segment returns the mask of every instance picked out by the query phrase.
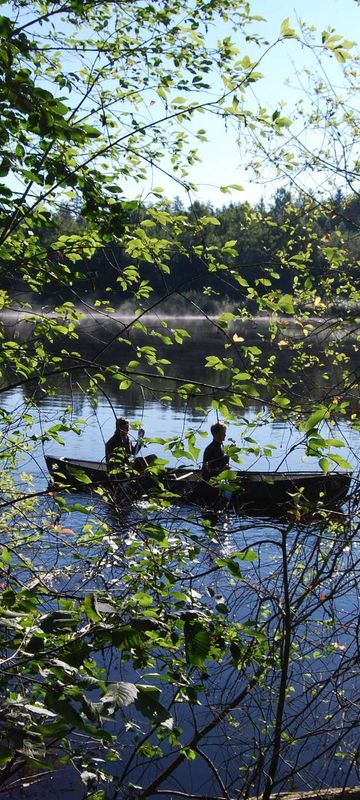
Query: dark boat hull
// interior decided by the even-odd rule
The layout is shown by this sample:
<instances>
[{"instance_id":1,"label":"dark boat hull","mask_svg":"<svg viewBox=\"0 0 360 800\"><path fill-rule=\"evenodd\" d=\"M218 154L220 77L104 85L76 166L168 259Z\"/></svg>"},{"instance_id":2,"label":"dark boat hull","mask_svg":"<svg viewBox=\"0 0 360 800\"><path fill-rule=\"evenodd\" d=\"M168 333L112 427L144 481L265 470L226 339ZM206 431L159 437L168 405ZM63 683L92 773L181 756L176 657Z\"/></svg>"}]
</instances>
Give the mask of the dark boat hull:
<instances>
[{"instance_id":1,"label":"dark boat hull","mask_svg":"<svg viewBox=\"0 0 360 800\"><path fill-rule=\"evenodd\" d=\"M204 481L197 473L191 478L186 478L183 485L180 478L173 479L168 477L167 483L170 489L192 502L207 506L225 505L230 502L237 511L244 513L265 512L277 511L298 505L310 508L312 504L321 502L323 506L332 506L343 502L347 495L351 481L351 473L344 473L336 472L325 474L318 472L296 473L239 472L235 481L231 481L230 485L226 484L225 489L213 486Z\"/></svg>"},{"instance_id":2,"label":"dark boat hull","mask_svg":"<svg viewBox=\"0 0 360 800\"><path fill-rule=\"evenodd\" d=\"M85 488L87 485L90 489L93 485L110 485L110 477L108 473L106 463L102 462L97 462L46 455L45 457L46 465L54 483L58 485L62 483L68 483L75 486Z\"/></svg>"},{"instance_id":3,"label":"dark boat hull","mask_svg":"<svg viewBox=\"0 0 360 800\"><path fill-rule=\"evenodd\" d=\"M296 499L301 498L300 503L308 504L321 502L325 506L338 504L344 500L349 490L351 479L351 472L331 472L326 475L320 472L235 472L235 477L219 486L212 485L203 480L201 470L184 468L174 469L169 468L161 474L159 479L171 493L184 502L192 503L211 508L221 508L231 504L239 513L269 512L294 507ZM54 484L69 485L74 488L85 490L100 486L107 487L116 500L134 500L145 494L152 494L159 482L148 473L130 477L123 475L109 475L105 463L46 456L46 463Z\"/></svg>"}]
</instances>

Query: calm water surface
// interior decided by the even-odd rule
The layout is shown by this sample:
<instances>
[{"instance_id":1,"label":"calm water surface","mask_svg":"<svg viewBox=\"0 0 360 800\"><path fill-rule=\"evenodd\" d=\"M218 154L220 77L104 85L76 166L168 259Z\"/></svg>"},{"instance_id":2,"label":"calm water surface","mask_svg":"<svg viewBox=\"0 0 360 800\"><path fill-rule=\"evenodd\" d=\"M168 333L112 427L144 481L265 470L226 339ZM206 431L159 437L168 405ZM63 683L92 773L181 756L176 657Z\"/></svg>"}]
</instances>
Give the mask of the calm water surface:
<instances>
[{"instance_id":1,"label":"calm water surface","mask_svg":"<svg viewBox=\"0 0 360 800\"><path fill-rule=\"evenodd\" d=\"M186 404L176 393L171 401L162 401L161 397L170 393L175 387L165 379L151 381L150 388L139 389L135 384L126 392L119 391L114 380L99 386L96 409L87 394L87 381L75 374L69 379L61 375L51 380L54 393L52 398L40 392L33 393L31 388L18 388L8 392L3 390L1 400L3 407L10 410L30 410L38 430L58 422L65 409L70 409L74 420L80 418L86 421L86 429L80 437L73 433L63 434L64 446L51 442L43 449L54 454L97 460L104 459L104 442L113 434L115 416L126 415L131 422L142 423L148 437L182 437L189 427L197 434L197 443L202 451L211 437L209 431L211 424L217 420L217 415L210 405L215 393L208 392ZM238 412L238 420L228 426L227 440L246 447L246 437L250 436L262 447L270 444L275 448L272 459L244 455L244 468L263 469L293 469L297 470L318 468L317 461L308 457L305 462L301 435L290 423L277 420L268 421L268 408L260 403L254 402ZM174 326L188 328L191 337L184 339L183 345L165 346L157 339L150 339L150 344L160 348L160 356L172 359L173 365L163 367L170 374L188 381L218 382L218 387L227 382L223 372L214 373L204 367L206 354L224 355L222 334L204 323L174 320ZM74 344L84 358L98 358L102 364L125 363L132 357L130 347L118 342L119 326L108 320L100 318L100 322L87 320L82 324L80 341ZM336 386L338 375L330 359L324 357L322 369L304 370L297 382L297 398L307 403L309 410L326 393L331 395L331 385ZM358 464L360 437L359 432L354 431L342 416L330 433L344 441L344 448L337 451L357 469ZM260 344L264 351L262 363L267 364L272 352L270 343L263 339L263 329L250 322L238 329L247 345ZM38 449L30 466L38 480L45 473L43 455ZM291 340L289 335L289 347L282 352L281 370L285 375L292 355ZM159 444L150 444L151 450L174 461ZM21 323L20 332L25 339L32 332L29 323ZM359 400L355 395L349 406L349 415L359 407ZM138 333L134 344L144 345L145 338ZM355 357L351 340L347 346L350 359ZM317 339L312 346L314 352L319 353ZM38 406L36 411L31 409L33 398ZM146 372L155 373L154 367L145 367ZM154 325L155 331L166 332L161 327ZM231 349L225 351L225 356L233 353ZM208 434L204 439L199 433Z\"/></svg>"},{"instance_id":2,"label":"calm water surface","mask_svg":"<svg viewBox=\"0 0 360 800\"><path fill-rule=\"evenodd\" d=\"M188 427L195 431L200 453L211 438L201 436L217 418L211 406L211 397L201 399L202 411L194 403L186 404L177 397L171 402L159 399L169 388L165 380L157 393L147 391L143 394L132 387L130 393L119 392L111 381L98 393L96 408L88 395L85 383L74 379L70 382L60 377L54 382L55 392L52 397L36 394L37 409L32 408L31 391L18 388L2 393L2 406L9 410L30 410L37 432L58 422L65 410L70 408L74 420L81 418L86 421L86 430L79 436L73 433L62 434L64 446L52 441L37 449L21 463L21 469L33 475L35 488L45 488L48 480L43 453L95 460L104 460L104 444L114 431L114 414L127 416L131 423L142 423L149 437L183 437ZM271 520L242 518L226 515L216 521L214 536L194 566L192 578L196 587L196 573L202 574L217 558L250 545L257 551L258 559L244 567L246 579L241 596L237 599L230 581L220 574L216 581L215 591L231 600L233 617L238 620L247 619L253 608L252 586L276 593L282 577L282 563L278 545L282 534L282 524ZM239 419L228 426L227 439L246 446L246 436L253 437L261 447L271 444L275 449L272 457L244 455L243 467L253 469L305 470L318 468L316 459L305 458L300 433L287 422L267 419L267 409L256 404L241 409ZM56 554L56 570L54 566L54 554L49 540L46 547L40 546L36 557L41 571L47 574L52 588L81 594L119 580L119 566L104 555L104 544L100 540L98 550L99 559L104 558L102 573L95 570L86 576L68 568L69 553L66 546ZM216 353L219 342L218 331L211 335L203 326L192 326L192 338L183 351L179 349L173 369L188 379L208 380L209 374L203 367L205 353ZM119 531L119 536L128 535L142 511L141 504L118 518L97 498L76 492L70 499L91 506L88 515L73 513L70 520L71 528L78 533L86 522L96 525L96 521L103 520ZM226 730L217 731L216 741L208 741L208 754L221 764L226 763L227 779L237 787L240 745L235 729L231 741ZM186 787L187 791L209 792L212 782L206 766L200 759L193 763L183 765L174 778L172 788ZM62 778L58 776L29 795L33 800L47 797L50 790L54 799L72 800L81 797L79 782L67 771ZM344 644L346 627L358 612L359 598L354 579L349 590L342 586L333 602L333 612L344 621L339 636ZM296 729L296 736L308 732L311 726L310 715L300 725L294 722L301 714L305 677L294 666L292 707L289 711L289 730ZM347 420L342 418L330 434L344 440L344 447L339 452L358 470L360 434L352 430ZM113 326L86 327L83 333L82 352L91 352L112 340ZM315 770L316 776L330 785L341 785L344 775L342 762L330 762L323 755ZM324 747L325 731L317 740L304 748L300 760L303 765L296 788L307 789L314 776L306 765L310 755ZM302 379L301 391L307 399L316 401L322 390L321 374ZM249 722L262 698L253 696L254 707L248 706L242 732L245 748L242 756L246 762L246 748L254 735ZM213 691L212 701L233 691L236 681L230 668ZM201 537L201 516L186 508L180 511L186 522L186 529ZM311 623L307 621L309 641L316 647L316 624L326 613L315 600ZM327 663L319 661L314 673L326 682L337 665L333 655ZM121 363L122 347L115 342L107 347L104 356L110 364L115 358ZM305 548L316 550L317 529L314 525L309 527L306 544L301 540L302 556ZM159 519L169 527L178 525L176 508L161 512ZM152 765L137 766L131 779L150 779ZM324 597L329 595L339 576L335 571L321 587ZM289 548L296 544L299 530L288 525ZM118 664L116 660L106 665L110 679L118 678ZM148 450L164 457L161 444L148 443ZM257 341L258 332L252 325L246 332L248 341ZM294 574L301 575L300 557L294 555ZM358 674L351 675L353 696L357 693ZM185 731L189 723L186 712L178 711ZM308 680L313 686L313 666L309 661ZM356 541L352 547L351 557L357 565ZM286 788L287 765L284 761L282 768ZM202 714L206 720L209 711L207 704ZM357 781L353 774L348 779L349 785ZM201 578L199 588L206 586L206 578ZM168 454L169 463L178 463ZM93 545L88 557L94 557Z\"/></svg>"}]
</instances>

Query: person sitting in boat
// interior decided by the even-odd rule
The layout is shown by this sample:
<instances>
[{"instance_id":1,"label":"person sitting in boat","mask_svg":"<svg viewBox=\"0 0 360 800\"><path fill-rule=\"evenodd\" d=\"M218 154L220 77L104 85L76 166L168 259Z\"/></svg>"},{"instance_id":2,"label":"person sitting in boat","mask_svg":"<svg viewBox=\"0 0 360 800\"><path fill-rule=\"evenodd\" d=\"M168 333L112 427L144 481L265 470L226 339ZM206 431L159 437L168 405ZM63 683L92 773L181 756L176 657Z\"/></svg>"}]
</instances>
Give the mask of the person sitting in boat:
<instances>
[{"instance_id":1,"label":"person sitting in boat","mask_svg":"<svg viewBox=\"0 0 360 800\"><path fill-rule=\"evenodd\" d=\"M132 463L135 469L139 471L144 471L155 459L156 455L150 455L145 458L137 456L143 444L142 440L145 432L143 428L138 428L138 438L136 442L132 443L129 436L129 422L125 417L116 418L116 427L115 432L111 438L106 442L105 446L106 462L109 469L114 469L130 462L132 456L135 457Z\"/></svg>"},{"instance_id":2,"label":"person sitting in boat","mask_svg":"<svg viewBox=\"0 0 360 800\"><path fill-rule=\"evenodd\" d=\"M203 456L202 475L205 481L209 481L211 477L214 477L229 467L229 458L224 452L222 444L226 435L226 427L223 423L217 422L212 425L210 429L214 440L206 447Z\"/></svg>"}]
</instances>

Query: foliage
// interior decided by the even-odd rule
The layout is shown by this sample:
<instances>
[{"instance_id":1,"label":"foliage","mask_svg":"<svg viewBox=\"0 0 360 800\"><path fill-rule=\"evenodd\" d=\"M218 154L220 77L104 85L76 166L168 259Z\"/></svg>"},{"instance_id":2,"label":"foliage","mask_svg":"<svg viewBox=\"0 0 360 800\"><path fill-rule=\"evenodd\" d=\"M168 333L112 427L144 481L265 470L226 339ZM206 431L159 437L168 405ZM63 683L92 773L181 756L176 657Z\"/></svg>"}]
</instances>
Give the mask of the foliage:
<instances>
[{"instance_id":1,"label":"foliage","mask_svg":"<svg viewBox=\"0 0 360 800\"><path fill-rule=\"evenodd\" d=\"M154 489L148 502L115 507L103 487L84 499L31 483L44 450L85 433L87 423L75 398L90 397L94 414L101 398L112 412L153 396L203 416L220 416L238 426L239 440L226 446L233 463L272 457L274 442L260 443L259 430L276 419L295 427L304 450L326 474L333 465L349 467L338 451L345 441L335 432L346 418L350 429L358 430L358 373L351 356L358 348L357 227L358 205L353 184L359 123L352 102L358 63L351 43L329 29L319 37L303 23L297 31L286 18L272 47L288 45L314 53L322 74L308 72L311 102L299 103L290 118L283 110L257 107L248 91L259 80L269 46L256 32L257 19L245 1L121 3L70 2L66 5L12 0L0 18L1 190L1 365L2 379L1 615L1 785L4 792L29 790L48 770L77 776L85 798L170 795L185 777L184 764L204 763L213 796L257 793L267 800L273 790L305 781L300 770L316 772L322 757L346 759L346 776L357 776L358 748L351 735L359 724L347 676L357 677L357 610L341 615L340 598L356 588L358 571L356 496L345 511L330 513L321 501L312 510L294 496L291 516L273 524L270 535L263 521L241 517L233 531L238 547L224 545L226 524L217 525L207 511L181 510L163 484L161 460L151 471ZM208 110L245 136L249 160L259 178L291 176L293 195L282 185L269 209L234 203L218 212L198 202L169 205L156 185L141 201L137 196L150 170L168 173L192 196L191 167L198 157L192 142L207 139L196 118ZM165 302L178 298L216 330L219 343L216 353L197 343L197 374L188 374L184 356L195 345L183 321L175 328L161 315ZM199 459L197 429L184 427L182 435L161 436L162 455L191 465ZM348 91L340 101L324 78L327 60L335 60ZM95 264L103 294L94 301L82 291L88 263ZM131 316L105 337L119 295L130 302ZM99 325L99 337L85 354L79 332L91 314ZM229 297L232 305L213 320L206 311L206 299ZM57 412L58 380L68 380L74 402ZM255 341L245 337L244 322L258 314L265 317ZM328 195L307 189L309 172L328 182ZM328 321L320 317L337 298L346 312ZM307 143L321 126L325 144L311 156ZM101 264L110 260L118 294ZM181 352L182 370L176 374L172 354ZM299 694L306 693L305 716L299 715ZM319 389L312 381L316 367L324 379ZM303 743L312 745L310 727L317 742L305 757ZM136 473L128 472L125 486L136 481ZM329 723L337 735L327 743ZM159 325L152 324L150 312L159 315Z\"/></svg>"},{"instance_id":2,"label":"foliage","mask_svg":"<svg viewBox=\"0 0 360 800\"><path fill-rule=\"evenodd\" d=\"M355 235L357 197L342 198L337 195L328 199L326 213L323 206L317 210L299 196L293 200L289 191L285 199L280 189L266 210L263 204L253 208L248 202L232 204L215 210L210 206L196 201L180 214L175 203L140 207L141 226L153 241L152 259L142 265L142 279L137 291L138 300L143 300L152 292L154 299L162 297L164 289L162 271L154 274L155 238L169 241L172 263L177 267L166 277L169 292L183 285L186 298L190 297L201 303L206 272L208 303L214 312L223 303L240 304L249 311L272 311L278 303L279 312L294 314L293 304L287 298L293 291L293 282L296 277L297 305L301 310L311 307L317 297L318 312L333 316L349 304L355 306L358 301L358 241ZM73 290L86 296L89 301L106 300L106 292L110 286L113 303L133 302L133 289L136 273L130 259L135 243L127 253L122 245L113 243L89 260L81 262L82 282L74 281ZM222 266L204 271L204 253L212 251L221 259ZM62 233L64 224L63 211L53 217L53 222ZM306 271L306 287L300 286L296 271ZM274 285L283 296L273 298L268 289ZM171 296L168 308L174 308L182 302ZM78 221L70 216L71 225L81 224L81 217ZM176 247L172 237L181 242L182 248ZM315 284L322 295L311 292ZM72 295L68 289L67 300Z\"/></svg>"}]
</instances>

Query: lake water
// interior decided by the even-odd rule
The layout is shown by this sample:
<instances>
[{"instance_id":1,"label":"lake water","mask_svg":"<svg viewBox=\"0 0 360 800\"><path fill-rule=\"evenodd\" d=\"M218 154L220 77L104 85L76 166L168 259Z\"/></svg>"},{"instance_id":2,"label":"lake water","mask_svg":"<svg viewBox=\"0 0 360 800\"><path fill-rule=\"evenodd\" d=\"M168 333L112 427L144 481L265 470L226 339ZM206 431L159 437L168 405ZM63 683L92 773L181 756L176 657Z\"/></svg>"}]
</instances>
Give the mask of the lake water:
<instances>
[{"instance_id":1,"label":"lake water","mask_svg":"<svg viewBox=\"0 0 360 800\"><path fill-rule=\"evenodd\" d=\"M87 391L88 383L81 370L65 377L61 374L51 379L52 397L31 387L19 387L7 392L5 385L2 391L2 406L7 409L25 410L32 414L37 428L57 423L65 409L70 408L73 421L80 418L86 421L86 433L80 437L71 433L64 435L65 447L52 442L44 450L71 457L104 459L104 442L113 434L115 416L127 416L132 423L142 423L148 437L182 437L188 428L194 430L201 451L211 439L210 425L218 419L218 413L210 407L213 400L222 396L221 387L226 385L226 373L210 371L204 367L206 354L229 355L232 351L223 351L224 339L222 332L203 322L169 320L168 326L187 328L190 334L181 345L165 346L155 338L149 342L160 349L160 357L172 359L173 363L164 367L169 379L156 376L141 386L135 382L127 392L119 391L117 382L100 383L96 396L96 409ZM304 460L303 437L289 422L274 418L269 420L267 404L249 399L238 412L237 419L228 425L227 440L243 446L244 467L256 469L277 469L281 463L283 469L317 469L317 460L309 458ZM85 360L98 362L104 365L128 363L132 349L117 340L123 326L101 318L99 323L88 319L82 323L80 341L73 344ZM339 370L334 367L331 356L323 357L321 370L316 367L301 371L294 385L295 399L303 402L309 413L321 397L336 394ZM359 453L359 433L351 428L346 417L341 416L330 433L345 442L340 454L357 469ZM263 349L262 363L266 366L272 353L271 344L264 337L265 324L249 322L235 328L247 346L259 344ZM171 376L184 382L201 381L204 385L200 394L187 402L176 393L177 385L171 382ZM288 331L289 347L284 350L277 368L285 376L294 355L292 346L296 340L296 325L294 332ZM274 447L272 459L246 454L247 436L253 437L262 449L266 444ZM344 347L349 358L349 371L356 365L357 353L350 338ZM37 451L31 470L38 475L45 474L42 453ZM356 389L350 397L348 417L360 407ZM19 338L31 335L31 324L22 322L19 328ZM174 460L159 444L151 444L151 451ZM132 343L141 346L148 340L139 332ZM309 353L318 353L320 335L309 347ZM167 333L155 318L150 329ZM154 366L145 366L144 371L154 375ZM205 385L215 385L213 391ZM36 411L30 409L35 401ZM165 394L169 399L161 401Z\"/></svg>"},{"instance_id":2,"label":"lake water","mask_svg":"<svg viewBox=\"0 0 360 800\"><path fill-rule=\"evenodd\" d=\"M51 592L66 592L80 596L88 591L120 587L125 541L131 540L140 519L147 514L182 536L186 548L192 536L198 539L198 552L185 565L181 583L202 594L224 598L233 622L263 620L265 633L276 642L276 630L280 625L284 595L284 552L290 574L291 609L294 616L293 652L283 734L283 753L275 789L307 789L317 785L353 785L358 782L356 756L341 757L357 750L359 673L357 629L359 614L358 580L360 563L358 521L347 505L331 520L298 521L240 518L230 514L219 515L210 531L204 528L200 511L186 506L148 512L145 501L116 514L95 495L76 493L67 496L67 503L80 502L89 512L64 514L60 524L75 534L55 537L49 529L40 543L23 542L24 552L30 552ZM20 415L26 411L33 419L36 432L57 423L68 408L73 418L87 421L83 434L63 433L64 445L49 441L24 458L20 468L33 476L35 490L46 489L48 479L43 453L97 460L104 459L104 443L113 433L115 416L127 416L131 423L142 423L148 437L181 438L190 427L201 451L209 441L209 427L218 417L210 402L221 394L222 373L217 373L217 386L188 403L175 394L170 401L160 399L174 389L171 380L153 381L149 389L133 386L127 393L119 391L114 380L100 385L95 404L87 392L86 378L58 376L52 382L53 392L50 396L31 387L2 390L2 408ZM256 764L254 755L271 747L279 675L276 671L224 717L203 743L203 755L179 767L162 788L200 795L220 796L225 784L231 798L246 787L245 794L255 794L263 784L268 756ZM243 465L249 469L317 469L316 459L305 458L301 434L289 422L270 418L265 404L252 402L239 411L239 417L228 425L227 440L244 446ZM173 712L187 739L239 693L247 675L229 665L210 665L208 686L201 695L202 705L192 710L179 702ZM220 331L211 332L205 325L191 323L184 349L176 348L172 376L210 383L209 371L204 368L205 353L218 353L222 343ZM84 358L102 351L103 363L122 362L128 348L116 341L116 328L111 323L95 324L85 323L78 348ZM79 799L81 790L77 776L69 769L25 795L39 800L50 791L54 799ZM337 372L330 363L325 366L331 377L324 382L321 371L311 370L299 379L297 390L310 406L319 399L331 380L336 386ZM345 441L340 453L358 470L360 436L342 416L330 433ZM242 582L213 568L218 559L250 547L256 552L256 560L242 564ZM136 757L124 780L147 785L164 765ZM140 668L134 675L126 664L120 664L118 654L108 653L104 661L110 680L143 680L147 677ZM245 453L249 436L261 447L272 445L272 457ZM259 330L252 323L239 331L249 344L259 341ZM99 532L97 545L87 543L84 524ZM45 498L40 508L54 514L54 499ZM120 720L110 729L122 740L125 734ZM148 451L164 456L162 445L148 443ZM354 396L349 407L349 418L358 404ZM122 765L112 766L113 774L121 774ZM285 353L283 367L286 372L289 360ZM177 463L171 454L165 454L170 463ZM125 745L127 756L135 743ZM309 574L318 574L313 586ZM324 561L323 548L329 553ZM267 345L266 360L271 352Z\"/></svg>"}]
</instances>

